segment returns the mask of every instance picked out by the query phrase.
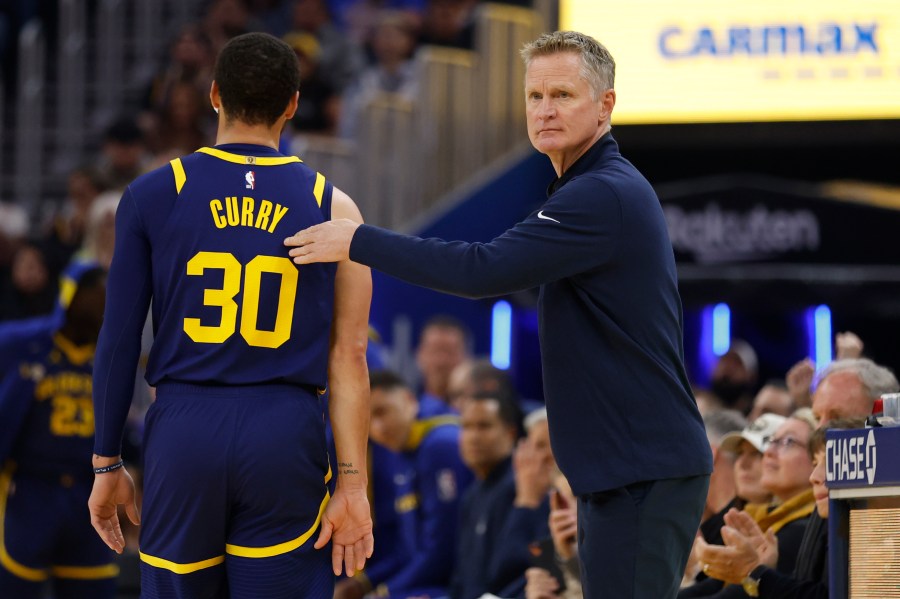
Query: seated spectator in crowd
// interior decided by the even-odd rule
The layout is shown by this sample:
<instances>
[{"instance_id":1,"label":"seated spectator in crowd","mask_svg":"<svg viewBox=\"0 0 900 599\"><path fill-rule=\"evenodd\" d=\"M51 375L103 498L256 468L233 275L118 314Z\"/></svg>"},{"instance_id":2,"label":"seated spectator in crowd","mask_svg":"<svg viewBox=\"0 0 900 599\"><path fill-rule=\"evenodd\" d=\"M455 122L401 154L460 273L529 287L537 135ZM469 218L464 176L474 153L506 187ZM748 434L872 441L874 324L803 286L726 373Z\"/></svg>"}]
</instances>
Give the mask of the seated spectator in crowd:
<instances>
[{"instance_id":1,"label":"seated spectator in crowd","mask_svg":"<svg viewBox=\"0 0 900 599\"><path fill-rule=\"evenodd\" d=\"M438 315L428 320L422 328L416 353L416 363L421 376L422 391L419 397L420 418L441 414L454 413L449 404L449 382L452 371L470 356L470 333L461 321L446 315Z\"/></svg>"},{"instance_id":2,"label":"seated spectator in crowd","mask_svg":"<svg viewBox=\"0 0 900 599\"><path fill-rule=\"evenodd\" d=\"M732 584L720 594L722 598L736 599L748 596L747 591L754 592L753 596L769 599L828 599L828 541L827 524L829 500L826 484L826 430L863 428L864 420L852 420L834 420L816 430L811 437L807 449L813 464L813 470L809 478L815 499L816 511L810 517L801 542L794 570L789 576L778 570L779 545L772 535L764 532L747 513L732 511L726 515L726 548L707 568L708 574Z\"/></svg>"},{"instance_id":3,"label":"seated spectator in crowd","mask_svg":"<svg viewBox=\"0 0 900 599\"><path fill-rule=\"evenodd\" d=\"M43 244L35 239L20 244L13 255L9 281L0 288L0 320L11 320L29 318L49 314L55 305L57 291L56 278L57 273L52 271Z\"/></svg>"},{"instance_id":4,"label":"seated spectator in crowd","mask_svg":"<svg viewBox=\"0 0 900 599\"><path fill-rule=\"evenodd\" d=\"M711 379L711 390L722 402L724 407L737 410L746 415L751 409L758 373L758 359L755 351L746 341L739 339L734 339L726 353L721 356L713 368Z\"/></svg>"},{"instance_id":5,"label":"seated spectator in crowd","mask_svg":"<svg viewBox=\"0 0 900 599\"><path fill-rule=\"evenodd\" d=\"M292 17L292 28L290 33L310 34L316 41L319 47L318 62L323 79L337 94L341 94L351 83L357 79L364 66L365 62L360 48L353 43L345 34L336 27L329 13L326 0L295 0Z\"/></svg>"},{"instance_id":6,"label":"seated spectator in crowd","mask_svg":"<svg viewBox=\"0 0 900 599\"><path fill-rule=\"evenodd\" d=\"M713 392L705 388L693 386L692 391L696 401L699 412L703 416L715 411L724 409L722 402Z\"/></svg>"},{"instance_id":7,"label":"seated spectator in crowd","mask_svg":"<svg viewBox=\"0 0 900 599\"><path fill-rule=\"evenodd\" d=\"M168 159L192 153L196 150L209 144L215 137L212 129L213 123L209 116L214 114L209 108L207 94L200 91L191 81L181 81L172 84L163 104L148 118L147 143L150 150L156 155Z\"/></svg>"},{"instance_id":8,"label":"seated spectator in crowd","mask_svg":"<svg viewBox=\"0 0 900 599\"><path fill-rule=\"evenodd\" d=\"M115 241L115 216L121 194L117 191L110 191L102 194L94 201L89 212L84 241L81 249L76 255L81 259L95 261L105 268L110 267Z\"/></svg>"},{"instance_id":9,"label":"seated spectator in crowd","mask_svg":"<svg viewBox=\"0 0 900 599\"><path fill-rule=\"evenodd\" d=\"M787 387L796 408L807 407L811 406L812 385L816 370L815 365L810 358L805 358L793 366L786 375L786 381ZM862 341L855 333L847 331L839 333L835 336L835 352L837 361L861 358L864 345Z\"/></svg>"},{"instance_id":10,"label":"seated spectator in crowd","mask_svg":"<svg viewBox=\"0 0 900 599\"><path fill-rule=\"evenodd\" d=\"M521 596L525 583L524 575L531 562L530 545L548 536L549 494L558 469L550 446L549 429L546 409L542 408L531 412L523 421L527 436L520 440L513 453L513 465L515 485L515 498L505 523L496 540L496 549L490 567L489 577L495 587L501 589L497 594L502 597L516 597Z\"/></svg>"},{"instance_id":11,"label":"seated spectator in crowd","mask_svg":"<svg viewBox=\"0 0 900 599\"><path fill-rule=\"evenodd\" d=\"M177 84L188 83L194 86L197 91L204 94L208 93L212 78L212 70L214 63L214 55L211 51L211 43L198 25L189 25L182 28L170 46L164 65L154 77L144 102L144 113L161 113L167 102L172 88ZM147 131L146 123L142 121L142 127Z\"/></svg>"},{"instance_id":12,"label":"seated spectator in crowd","mask_svg":"<svg viewBox=\"0 0 900 599\"><path fill-rule=\"evenodd\" d=\"M338 92L331 81L325 75L324 68L320 61L321 57L321 48L318 41L312 34L304 32L291 32L283 38L294 50L300 63L301 80L299 101L297 110L290 122L291 129L297 133L310 133L333 134L336 128L340 111L340 100Z\"/></svg>"},{"instance_id":13,"label":"seated spectator in crowd","mask_svg":"<svg viewBox=\"0 0 900 599\"><path fill-rule=\"evenodd\" d=\"M420 26L425 9L427 0L327 0L335 24L357 47L363 47L379 21L381 13L385 11L400 12L410 21L417 31Z\"/></svg>"},{"instance_id":14,"label":"seated spectator in crowd","mask_svg":"<svg viewBox=\"0 0 900 599\"><path fill-rule=\"evenodd\" d=\"M410 483L410 493L396 498L393 503L400 518L413 519L406 530L414 530L412 551L398 569L379 572L371 567L353 580L341 582L343 597L359 597L376 586L380 596L404 597L421 595L438 596L446 594L453 568L455 546L459 529L459 512L461 496L472 480L472 475L459 456L460 430L456 416L441 416L425 419L417 419L418 406L414 393L397 375L388 371L378 371L370 375L371 399L370 437L372 441L404 456L407 462L407 470L403 475ZM355 584L355 593L349 588Z\"/></svg>"},{"instance_id":15,"label":"seated spectator in crowd","mask_svg":"<svg viewBox=\"0 0 900 599\"><path fill-rule=\"evenodd\" d=\"M50 215L44 228L44 242L53 270L60 272L82 245L86 231L89 210L97 197L103 190L102 184L96 171L89 167L82 167L74 170L69 174L67 184L67 195L62 204Z\"/></svg>"},{"instance_id":16,"label":"seated spectator in crowd","mask_svg":"<svg viewBox=\"0 0 900 599\"><path fill-rule=\"evenodd\" d=\"M815 508L815 503L809 479L812 469L812 463L807 448L814 429L814 420L808 408L797 411L780 425L773 436L767 440L763 457L761 485L773 495L773 501L768 504L748 504L743 509L768 536L774 543L776 538L779 549L777 568L780 572L788 574L793 571L808 519ZM729 592L722 582L714 578L709 578L679 592L679 597L712 597L721 598L720 591ZM722 555L728 553L729 547L709 544L698 538L696 550L703 572L709 576L709 562L719 562ZM729 532L726 527L722 529L722 537L727 542Z\"/></svg>"},{"instance_id":17,"label":"seated spectator in crowd","mask_svg":"<svg viewBox=\"0 0 900 599\"><path fill-rule=\"evenodd\" d=\"M98 174L104 188L110 190L116 190L121 194L122 190L143 172L149 164L150 160L142 132L133 119L124 117L111 124L104 133L101 158L97 167Z\"/></svg>"},{"instance_id":18,"label":"seated spectator in crowd","mask_svg":"<svg viewBox=\"0 0 900 599\"><path fill-rule=\"evenodd\" d=\"M515 500L516 487L512 463L512 456L521 426L521 417L517 406L507 398L477 395L462 402L460 449L464 464L474 473L475 481L463 496L456 564L450 595L453 599L477 599L487 592L499 593L502 582L491 580L491 563L497 554L499 539Z\"/></svg>"},{"instance_id":19,"label":"seated spectator in crowd","mask_svg":"<svg viewBox=\"0 0 900 599\"><path fill-rule=\"evenodd\" d=\"M761 486L763 440L773 434L784 421L784 416L766 415L749 426L743 416L735 410L719 410L705 415L703 419L713 456L713 471L710 477L710 485L699 532L703 542L709 544L723 544L721 529L724 523L724 515L732 508L742 509L749 502L768 503L772 495ZM697 553L700 543L698 538L692 549L682 582L683 588L705 579Z\"/></svg>"},{"instance_id":20,"label":"seated spectator in crowd","mask_svg":"<svg viewBox=\"0 0 900 599\"><path fill-rule=\"evenodd\" d=\"M555 599L559 597L566 599L582 599L583 595L580 579L580 566L577 553L577 502L565 476L559 473L556 477L550 497L550 507L549 526L553 547L553 563L558 565L553 572L541 567L531 567L526 572L526 580L525 595L526 599ZM539 545L533 548L533 556L540 557L543 548Z\"/></svg>"},{"instance_id":21,"label":"seated spectator in crowd","mask_svg":"<svg viewBox=\"0 0 900 599\"><path fill-rule=\"evenodd\" d=\"M218 55L223 46L232 38L247 32L259 30L258 24L253 21L251 13L243 0L212 0L207 9L201 25L203 34L210 41L212 57Z\"/></svg>"},{"instance_id":22,"label":"seated spectator in crowd","mask_svg":"<svg viewBox=\"0 0 900 599\"><path fill-rule=\"evenodd\" d=\"M767 382L754 397L752 407L748 416L748 420L752 422L764 413L772 413L787 417L795 410L793 401L783 381L773 380Z\"/></svg>"},{"instance_id":23,"label":"seated spectator in crowd","mask_svg":"<svg viewBox=\"0 0 900 599\"><path fill-rule=\"evenodd\" d=\"M489 358L467 359L452 370L448 381L447 393L449 405L454 411L459 412L463 401L468 397L476 395L484 395L501 396L507 398L520 407L521 412L528 414L537 409L543 409L544 405L536 401L522 399L517 392L508 372L494 366Z\"/></svg>"},{"instance_id":24,"label":"seated spectator in crowd","mask_svg":"<svg viewBox=\"0 0 900 599\"><path fill-rule=\"evenodd\" d=\"M344 138L353 139L357 136L367 106L374 100L389 94L412 101L417 97L418 87L415 66L411 60L416 41L414 26L408 14L397 11L385 11L380 14L376 27L373 32L371 45L376 63L365 69L357 80L347 87L343 95L340 117L339 135Z\"/></svg>"},{"instance_id":25,"label":"seated spectator in crowd","mask_svg":"<svg viewBox=\"0 0 900 599\"><path fill-rule=\"evenodd\" d=\"M865 358L834 361L824 368L819 375L815 392L812 397L812 410L820 426L830 420L842 418L864 418L871 415L875 401L883 394L897 392L900 388L897 378L890 370Z\"/></svg>"},{"instance_id":26,"label":"seated spectator in crowd","mask_svg":"<svg viewBox=\"0 0 900 599\"><path fill-rule=\"evenodd\" d=\"M445 46L466 49L474 49L474 23L476 0L428 0L425 11L419 43L420 46L427 45Z\"/></svg>"}]
</instances>

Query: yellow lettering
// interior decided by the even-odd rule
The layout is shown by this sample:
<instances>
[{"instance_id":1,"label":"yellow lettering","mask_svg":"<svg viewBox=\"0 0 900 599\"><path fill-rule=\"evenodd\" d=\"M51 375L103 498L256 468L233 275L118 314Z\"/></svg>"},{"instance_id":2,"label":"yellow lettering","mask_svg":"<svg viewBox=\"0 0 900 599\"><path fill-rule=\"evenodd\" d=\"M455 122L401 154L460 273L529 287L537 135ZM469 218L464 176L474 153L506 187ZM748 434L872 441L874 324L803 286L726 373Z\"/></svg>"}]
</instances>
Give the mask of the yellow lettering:
<instances>
[{"instance_id":1,"label":"yellow lettering","mask_svg":"<svg viewBox=\"0 0 900 599\"><path fill-rule=\"evenodd\" d=\"M240 217L237 196L226 197L226 212L228 225L232 226L236 226L240 224Z\"/></svg>"},{"instance_id":2,"label":"yellow lettering","mask_svg":"<svg viewBox=\"0 0 900 599\"><path fill-rule=\"evenodd\" d=\"M275 212L271 226L267 229L269 233L273 233L275 228L280 221L284 216L289 209L279 204L275 204Z\"/></svg>"},{"instance_id":3,"label":"yellow lettering","mask_svg":"<svg viewBox=\"0 0 900 599\"><path fill-rule=\"evenodd\" d=\"M216 227L221 229L226 227L227 223L224 217L221 213L223 209L223 206L220 200L214 198L210 203L210 207L214 223Z\"/></svg>"},{"instance_id":4,"label":"yellow lettering","mask_svg":"<svg viewBox=\"0 0 900 599\"><path fill-rule=\"evenodd\" d=\"M241 220L241 224L244 226L253 226L254 206L254 199L250 197L244 196L243 201Z\"/></svg>"},{"instance_id":5,"label":"yellow lettering","mask_svg":"<svg viewBox=\"0 0 900 599\"><path fill-rule=\"evenodd\" d=\"M254 227L262 229L268 229L269 217L272 211L273 207L272 203L267 200L262 200L260 207L260 211L258 215Z\"/></svg>"}]
</instances>

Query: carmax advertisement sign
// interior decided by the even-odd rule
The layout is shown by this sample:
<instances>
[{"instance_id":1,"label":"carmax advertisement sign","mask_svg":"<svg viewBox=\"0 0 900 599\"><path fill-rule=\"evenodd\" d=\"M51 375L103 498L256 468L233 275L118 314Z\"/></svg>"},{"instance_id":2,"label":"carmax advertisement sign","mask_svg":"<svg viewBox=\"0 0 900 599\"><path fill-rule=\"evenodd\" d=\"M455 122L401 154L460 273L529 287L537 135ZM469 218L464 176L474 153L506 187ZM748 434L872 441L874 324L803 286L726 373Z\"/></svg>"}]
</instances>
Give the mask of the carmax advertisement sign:
<instances>
[{"instance_id":1,"label":"carmax advertisement sign","mask_svg":"<svg viewBox=\"0 0 900 599\"><path fill-rule=\"evenodd\" d=\"M608 47L616 61L617 104L612 120L617 124L870 119L900 118L900 0L761 0L739 2L706 0L630 0L618 3L589 0L560 0L560 28L587 32Z\"/></svg>"}]
</instances>

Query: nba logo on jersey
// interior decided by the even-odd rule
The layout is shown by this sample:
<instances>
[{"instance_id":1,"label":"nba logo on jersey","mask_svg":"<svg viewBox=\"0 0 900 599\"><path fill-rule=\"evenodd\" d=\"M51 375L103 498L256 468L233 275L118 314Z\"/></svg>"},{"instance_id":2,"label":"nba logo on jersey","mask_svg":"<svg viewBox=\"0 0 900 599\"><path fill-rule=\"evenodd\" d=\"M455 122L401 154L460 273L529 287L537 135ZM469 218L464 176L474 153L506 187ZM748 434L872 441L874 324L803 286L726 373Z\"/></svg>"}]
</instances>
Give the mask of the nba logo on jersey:
<instances>
[{"instance_id":1,"label":"nba logo on jersey","mask_svg":"<svg viewBox=\"0 0 900 599\"><path fill-rule=\"evenodd\" d=\"M255 189L255 175L254 171L248 171L245 175L245 179L247 183L245 187L252 190Z\"/></svg>"}]
</instances>

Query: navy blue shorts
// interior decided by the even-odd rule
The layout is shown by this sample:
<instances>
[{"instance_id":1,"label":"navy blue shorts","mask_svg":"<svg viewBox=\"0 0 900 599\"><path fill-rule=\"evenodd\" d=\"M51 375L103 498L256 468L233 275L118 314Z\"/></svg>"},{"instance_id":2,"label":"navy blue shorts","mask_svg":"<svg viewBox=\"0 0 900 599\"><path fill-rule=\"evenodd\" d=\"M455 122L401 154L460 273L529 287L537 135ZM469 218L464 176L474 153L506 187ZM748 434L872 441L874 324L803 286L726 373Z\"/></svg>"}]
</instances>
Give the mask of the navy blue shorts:
<instances>
[{"instance_id":1,"label":"navy blue shorts","mask_svg":"<svg viewBox=\"0 0 900 599\"><path fill-rule=\"evenodd\" d=\"M140 542L142 597L167 598L332 598L333 586L329 548L314 550L321 517L329 497L327 483L331 476L325 443L323 410L315 391L288 385L228 387L162 384L146 417L144 488Z\"/></svg>"},{"instance_id":2,"label":"navy blue shorts","mask_svg":"<svg viewBox=\"0 0 900 599\"><path fill-rule=\"evenodd\" d=\"M0 597L14 597L22 599L44 597L47 583L53 583L55 597L83 597L112 598L115 594L115 580L118 573L114 553L104 544L91 525L86 506L92 485L87 464L84 465L88 476L77 479L68 475L52 476L46 473L32 475L26 472L15 473L11 464L0 475Z\"/></svg>"}]
</instances>

